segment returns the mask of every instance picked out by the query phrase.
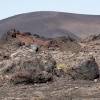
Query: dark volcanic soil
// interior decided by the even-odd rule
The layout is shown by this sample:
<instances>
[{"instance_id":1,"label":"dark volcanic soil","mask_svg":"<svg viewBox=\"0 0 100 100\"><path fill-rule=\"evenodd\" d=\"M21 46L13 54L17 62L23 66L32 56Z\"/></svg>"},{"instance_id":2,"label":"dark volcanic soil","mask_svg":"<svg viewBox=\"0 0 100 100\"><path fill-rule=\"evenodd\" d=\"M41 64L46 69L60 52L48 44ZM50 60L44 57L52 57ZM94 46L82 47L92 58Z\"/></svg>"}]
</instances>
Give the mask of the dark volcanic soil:
<instances>
[{"instance_id":1,"label":"dark volcanic soil","mask_svg":"<svg viewBox=\"0 0 100 100\"><path fill-rule=\"evenodd\" d=\"M8 31L9 29L14 28L15 28L23 32L31 32L33 34L38 34L42 36L50 37L63 36L73 36L71 37L78 39L76 38L80 37L82 38L92 34L92 35L95 34L95 35L99 34L100 30L100 16L85 15L73 14L67 13L55 12L51 12L45 11L47 12L35 12L24 14L22 14L5 19L0 21L0 35L2 35Z\"/></svg>"},{"instance_id":2,"label":"dark volcanic soil","mask_svg":"<svg viewBox=\"0 0 100 100\"><path fill-rule=\"evenodd\" d=\"M51 83L41 84L37 84L31 85L33 84L27 85L17 85L15 86L11 85L7 85L7 83L1 83L0 86L0 100L100 100L100 82L84 81L79 81L67 82L66 79L57 79L57 80Z\"/></svg>"}]
</instances>

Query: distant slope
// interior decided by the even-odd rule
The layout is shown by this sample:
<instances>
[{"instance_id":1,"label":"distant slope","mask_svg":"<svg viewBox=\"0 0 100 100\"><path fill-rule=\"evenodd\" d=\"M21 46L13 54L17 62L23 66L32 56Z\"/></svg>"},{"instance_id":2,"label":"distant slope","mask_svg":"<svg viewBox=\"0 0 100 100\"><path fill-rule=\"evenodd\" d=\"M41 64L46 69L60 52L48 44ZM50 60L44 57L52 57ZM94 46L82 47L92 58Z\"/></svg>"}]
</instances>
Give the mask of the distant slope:
<instances>
[{"instance_id":1,"label":"distant slope","mask_svg":"<svg viewBox=\"0 0 100 100\"><path fill-rule=\"evenodd\" d=\"M84 15L74 14L58 12L49 12L45 11L47 12L35 12L23 14L17 15L0 21L0 35L4 34L5 33L10 29L14 28L19 30L23 32L30 32L34 34L37 34L42 36L51 37L67 35L71 35L70 36L75 38L82 37L80 38L87 37L85 36L92 34L96 34L94 35L100 34L100 16L92 15Z\"/></svg>"}]
</instances>

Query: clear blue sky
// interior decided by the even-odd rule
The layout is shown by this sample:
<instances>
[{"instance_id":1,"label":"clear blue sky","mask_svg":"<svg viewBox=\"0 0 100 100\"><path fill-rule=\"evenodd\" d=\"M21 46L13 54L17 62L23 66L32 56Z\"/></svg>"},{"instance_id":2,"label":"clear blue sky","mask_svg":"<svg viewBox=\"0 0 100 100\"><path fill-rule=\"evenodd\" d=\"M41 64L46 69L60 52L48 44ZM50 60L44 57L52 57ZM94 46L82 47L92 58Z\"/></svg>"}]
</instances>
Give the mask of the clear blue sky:
<instances>
[{"instance_id":1,"label":"clear blue sky","mask_svg":"<svg viewBox=\"0 0 100 100\"><path fill-rule=\"evenodd\" d=\"M85 14L100 15L100 0L1 0L0 3L0 19L2 19L15 15L23 13L38 11L54 11L67 12L74 13Z\"/></svg>"}]
</instances>

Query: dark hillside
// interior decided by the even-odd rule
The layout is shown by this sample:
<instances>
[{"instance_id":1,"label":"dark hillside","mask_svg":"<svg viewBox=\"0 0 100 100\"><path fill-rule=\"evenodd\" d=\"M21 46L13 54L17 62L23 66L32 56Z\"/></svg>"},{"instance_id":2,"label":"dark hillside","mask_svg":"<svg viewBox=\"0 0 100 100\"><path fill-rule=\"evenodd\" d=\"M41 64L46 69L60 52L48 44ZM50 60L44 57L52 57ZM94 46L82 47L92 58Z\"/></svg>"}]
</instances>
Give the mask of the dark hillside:
<instances>
[{"instance_id":1,"label":"dark hillside","mask_svg":"<svg viewBox=\"0 0 100 100\"><path fill-rule=\"evenodd\" d=\"M17 15L0 21L0 35L1 35L5 33L10 29L14 28L19 30L23 32L30 32L34 34L37 34L42 36L51 37L62 36L66 36L68 35L75 38L81 37L82 38L88 36L86 35L94 34L96 35L100 33L100 16L92 15L84 15L74 14L58 12L49 12L45 11L47 12L34 12L23 14Z\"/></svg>"}]
</instances>

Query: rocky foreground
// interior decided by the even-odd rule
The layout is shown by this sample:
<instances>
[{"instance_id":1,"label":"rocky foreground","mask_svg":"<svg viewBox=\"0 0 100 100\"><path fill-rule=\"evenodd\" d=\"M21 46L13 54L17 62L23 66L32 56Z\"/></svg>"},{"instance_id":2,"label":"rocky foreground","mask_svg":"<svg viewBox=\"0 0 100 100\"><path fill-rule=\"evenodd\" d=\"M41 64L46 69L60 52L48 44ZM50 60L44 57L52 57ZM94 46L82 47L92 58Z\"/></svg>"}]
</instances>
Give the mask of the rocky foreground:
<instances>
[{"instance_id":1,"label":"rocky foreground","mask_svg":"<svg viewBox=\"0 0 100 100\"><path fill-rule=\"evenodd\" d=\"M79 42L74 39L70 37L63 37L65 36L48 39L37 35L32 35L29 33L23 33L23 34L16 30L12 29L2 36L0 40L0 100L99 100L100 98L100 80L99 75L100 77L99 69L100 71L100 56L99 58L100 52L100 42L99 35L97 36L88 37L83 41L79 41Z\"/></svg>"}]
</instances>

